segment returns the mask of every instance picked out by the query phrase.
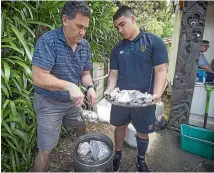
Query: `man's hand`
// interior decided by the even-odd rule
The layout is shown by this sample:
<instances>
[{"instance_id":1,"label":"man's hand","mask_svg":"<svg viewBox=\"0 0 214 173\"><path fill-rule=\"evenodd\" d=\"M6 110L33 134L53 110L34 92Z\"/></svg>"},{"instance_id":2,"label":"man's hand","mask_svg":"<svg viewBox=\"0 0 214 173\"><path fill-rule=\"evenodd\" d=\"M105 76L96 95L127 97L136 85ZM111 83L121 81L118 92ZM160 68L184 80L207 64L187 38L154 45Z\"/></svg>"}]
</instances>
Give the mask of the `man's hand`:
<instances>
[{"instance_id":1,"label":"man's hand","mask_svg":"<svg viewBox=\"0 0 214 173\"><path fill-rule=\"evenodd\" d=\"M81 106L83 103L84 99L84 95L78 86L74 85L73 85L67 89L69 92L71 100L73 101L75 106Z\"/></svg>"},{"instance_id":2,"label":"man's hand","mask_svg":"<svg viewBox=\"0 0 214 173\"><path fill-rule=\"evenodd\" d=\"M95 88L89 88L87 92L88 102L89 100L89 106L92 107L95 105L96 101L96 93L94 89Z\"/></svg>"},{"instance_id":3,"label":"man's hand","mask_svg":"<svg viewBox=\"0 0 214 173\"><path fill-rule=\"evenodd\" d=\"M161 98L161 94L153 94L152 99L152 104L156 104L159 99Z\"/></svg>"},{"instance_id":4,"label":"man's hand","mask_svg":"<svg viewBox=\"0 0 214 173\"><path fill-rule=\"evenodd\" d=\"M105 90L104 93L104 95L108 95L111 91L112 90Z\"/></svg>"}]
</instances>

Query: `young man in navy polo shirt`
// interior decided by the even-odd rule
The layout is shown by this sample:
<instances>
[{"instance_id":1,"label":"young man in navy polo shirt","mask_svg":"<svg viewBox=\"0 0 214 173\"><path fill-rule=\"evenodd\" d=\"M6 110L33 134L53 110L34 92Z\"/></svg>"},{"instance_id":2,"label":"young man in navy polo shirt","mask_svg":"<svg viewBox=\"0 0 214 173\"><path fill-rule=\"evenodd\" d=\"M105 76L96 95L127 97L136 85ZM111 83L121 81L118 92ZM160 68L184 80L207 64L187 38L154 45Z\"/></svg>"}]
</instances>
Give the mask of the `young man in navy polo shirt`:
<instances>
[{"instance_id":1,"label":"young man in navy polo shirt","mask_svg":"<svg viewBox=\"0 0 214 173\"><path fill-rule=\"evenodd\" d=\"M137 139L138 152L138 156L136 161L137 165L137 170L141 172L147 172L148 168L145 162L145 156L149 142L149 138L148 134L154 131L155 127L155 116L156 102L160 99L166 84L167 72L166 63L168 63L168 59L167 50L161 38L153 34L144 32L137 27L134 16L131 9L127 6L121 6L114 15L113 18L114 25L123 38L113 49L110 60L110 71L108 79L108 85L105 93L112 91L117 86L122 90L138 90L144 93L147 92L153 95L153 106L138 108L129 108L116 106L112 105L111 110L111 119L110 121L112 125L116 126L115 131L115 154L113 162L113 172L119 171L120 164L122 153L122 147L124 140L126 129L129 123L132 122L137 132L136 141Z\"/></svg>"},{"instance_id":2,"label":"young man in navy polo shirt","mask_svg":"<svg viewBox=\"0 0 214 173\"><path fill-rule=\"evenodd\" d=\"M83 39L83 38L88 27L91 14L89 7L83 1L75 1L71 2L67 1L63 7L61 17L62 21L62 25L59 29L50 31L41 36L37 42L32 62L32 76L35 87L34 102L34 106L37 116L37 127L38 145L39 151L36 157L34 166L36 172L44 172L49 170L50 156L52 149L57 145L59 138L62 122L67 129L74 128L76 129L77 137L85 133L85 123L78 120L78 116L82 113L80 107L83 102L84 96L78 86L80 82L88 88L87 95L89 99L89 103L93 106L96 100L96 96L90 72L92 67L91 62L91 57L90 46L87 40Z\"/></svg>"}]
</instances>

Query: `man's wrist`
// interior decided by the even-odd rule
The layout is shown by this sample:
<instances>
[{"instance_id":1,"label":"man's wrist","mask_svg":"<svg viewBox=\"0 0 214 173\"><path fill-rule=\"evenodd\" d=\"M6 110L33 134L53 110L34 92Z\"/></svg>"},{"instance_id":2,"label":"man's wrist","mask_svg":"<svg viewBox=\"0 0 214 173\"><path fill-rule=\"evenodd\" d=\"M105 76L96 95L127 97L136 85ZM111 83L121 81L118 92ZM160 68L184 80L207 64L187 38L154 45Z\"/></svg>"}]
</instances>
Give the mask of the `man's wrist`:
<instances>
[{"instance_id":1,"label":"man's wrist","mask_svg":"<svg viewBox=\"0 0 214 173\"><path fill-rule=\"evenodd\" d=\"M78 88L78 86L74 84L69 82L68 84L67 82L67 86L63 89L66 91L69 91L75 88Z\"/></svg>"},{"instance_id":2,"label":"man's wrist","mask_svg":"<svg viewBox=\"0 0 214 173\"><path fill-rule=\"evenodd\" d=\"M93 88L95 91L95 86L93 85L88 85L87 87L87 91L91 88Z\"/></svg>"}]
</instances>

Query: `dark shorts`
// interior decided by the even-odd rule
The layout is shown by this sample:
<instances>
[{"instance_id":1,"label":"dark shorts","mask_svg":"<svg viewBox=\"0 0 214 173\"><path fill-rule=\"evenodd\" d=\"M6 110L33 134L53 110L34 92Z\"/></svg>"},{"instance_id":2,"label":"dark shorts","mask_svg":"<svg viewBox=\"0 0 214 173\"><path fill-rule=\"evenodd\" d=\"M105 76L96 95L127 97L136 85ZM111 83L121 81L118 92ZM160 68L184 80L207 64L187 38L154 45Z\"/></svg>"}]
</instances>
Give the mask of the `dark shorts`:
<instances>
[{"instance_id":1,"label":"dark shorts","mask_svg":"<svg viewBox=\"0 0 214 173\"><path fill-rule=\"evenodd\" d=\"M74 128L83 128L85 127L85 123L79 120L78 117L81 116L82 110L80 107L76 107L72 105L72 101L64 102L62 102L45 97L35 92L34 95L34 108L37 115L37 145L40 150L46 151L51 150L57 145L59 138L61 129L61 125L64 124L65 128L69 129Z\"/></svg>"},{"instance_id":2,"label":"dark shorts","mask_svg":"<svg viewBox=\"0 0 214 173\"><path fill-rule=\"evenodd\" d=\"M133 108L123 107L112 105L111 110L111 114L110 123L115 126L123 126L129 124L131 121L137 132L138 130L138 132L142 133L150 133L154 131L155 129L155 119L156 121L155 114L156 107L155 105L146 107L138 108Z\"/></svg>"}]
</instances>

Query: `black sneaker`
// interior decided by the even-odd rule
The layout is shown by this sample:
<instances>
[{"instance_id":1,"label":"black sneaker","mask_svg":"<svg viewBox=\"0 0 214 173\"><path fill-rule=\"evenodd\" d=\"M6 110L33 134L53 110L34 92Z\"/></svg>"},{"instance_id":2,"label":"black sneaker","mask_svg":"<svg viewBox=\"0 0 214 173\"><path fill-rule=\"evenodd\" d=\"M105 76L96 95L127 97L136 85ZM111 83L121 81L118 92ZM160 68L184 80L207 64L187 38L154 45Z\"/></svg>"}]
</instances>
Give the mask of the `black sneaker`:
<instances>
[{"instance_id":1,"label":"black sneaker","mask_svg":"<svg viewBox=\"0 0 214 173\"><path fill-rule=\"evenodd\" d=\"M137 167L137 171L140 172L150 172L149 169L144 160L140 160L138 158L136 163Z\"/></svg>"},{"instance_id":2,"label":"black sneaker","mask_svg":"<svg viewBox=\"0 0 214 173\"><path fill-rule=\"evenodd\" d=\"M113 161L113 172L119 172L120 168L121 158L121 156L115 155Z\"/></svg>"}]
</instances>

